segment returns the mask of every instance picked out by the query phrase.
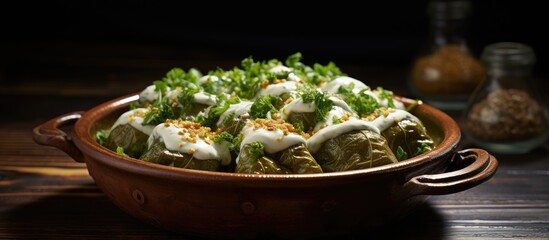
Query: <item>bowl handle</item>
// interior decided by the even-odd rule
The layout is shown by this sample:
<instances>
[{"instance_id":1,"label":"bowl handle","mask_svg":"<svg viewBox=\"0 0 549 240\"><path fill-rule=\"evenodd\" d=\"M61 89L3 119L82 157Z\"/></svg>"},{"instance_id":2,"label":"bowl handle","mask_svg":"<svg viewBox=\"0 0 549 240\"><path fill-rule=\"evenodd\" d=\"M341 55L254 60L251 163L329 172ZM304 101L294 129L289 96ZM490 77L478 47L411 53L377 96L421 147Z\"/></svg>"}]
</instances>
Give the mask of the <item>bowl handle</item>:
<instances>
[{"instance_id":1,"label":"bowl handle","mask_svg":"<svg viewBox=\"0 0 549 240\"><path fill-rule=\"evenodd\" d=\"M70 135L59 128L70 124L74 124L77 120L81 118L83 111L78 111L61 115L50 120L38 126L33 129L33 138L35 142L42 145L46 145L55 147L65 152L77 162L84 162L84 158L82 153L75 145Z\"/></svg>"},{"instance_id":2,"label":"bowl handle","mask_svg":"<svg viewBox=\"0 0 549 240\"><path fill-rule=\"evenodd\" d=\"M411 195L439 195L455 193L471 188L491 178L496 171L498 164L496 158L483 149L473 148L458 151L454 159L453 163L445 173L428 175L422 175L414 177L404 184L404 188L410 190Z\"/></svg>"}]
</instances>

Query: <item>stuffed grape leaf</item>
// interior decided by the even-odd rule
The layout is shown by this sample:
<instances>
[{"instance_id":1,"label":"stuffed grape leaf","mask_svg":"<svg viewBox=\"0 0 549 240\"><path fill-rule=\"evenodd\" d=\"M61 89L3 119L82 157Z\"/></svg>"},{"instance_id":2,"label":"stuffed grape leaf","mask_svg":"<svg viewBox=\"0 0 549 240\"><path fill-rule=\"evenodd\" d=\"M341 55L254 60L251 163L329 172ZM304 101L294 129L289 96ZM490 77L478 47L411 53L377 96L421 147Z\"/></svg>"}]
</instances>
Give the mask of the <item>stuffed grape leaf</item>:
<instances>
[{"instance_id":1,"label":"stuffed grape leaf","mask_svg":"<svg viewBox=\"0 0 549 240\"><path fill-rule=\"evenodd\" d=\"M280 166L277 162L270 158L266 156L254 157L253 148L251 144L246 144L241 149L235 172L240 173L263 174L288 174L292 172L284 166Z\"/></svg>"},{"instance_id":2,"label":"stuffed grape leaf","mask_svg":"<svg viewBox=\"0 0 549 240\"><path fill-rule=\"evenodd\" d=\"M146 149L147 145L148 135L135 128L129 124L122 124L124 125L119 125L110 131L105 146L111 150L116 151L119 147L123 149L125 154L131 157L139 158Z\"/></svg>"},{"instance_id":3,"label":"stuffed grape leaf","mask_svg":"<svg viewBox=\"0 0 549 240\"><path fill-rule=\"evenodd\" d=\"M213 159L198 159L194 157L190 154L171 151L167 149L163 143L157 140L155 140L145 153L139 158L144 161L170 166L189 169L193 169L211 171L217 171L220 167L220 161Z\"/></svg>"},{"instance_id":4,"label":"stuffed grape leaf","mask_svg":"<svg viewBox=\"0 0 549 240\"><path fill-rule=\"evenodd\" d=\"M334 138L327 140L320 149L314 156L316 160L322 167L325 172L334 172L369 168L397 162L396 158L389 147L386 140L380 135L369 130L356 130L351 132L343 134Z\"/></svg>"},{"instance_id":5,"label":"stuffed grape leaf","mask_svg":"<svg viewBox=\"0 0 549 240\"><path fill-rule=\"evenodd\" d=\"M288 122L294 125L299 125L303 126L302 131L307 132L315 127L316 123L315 118L315 113L313 112L294 112L290 114L288 118Z\"/></svg>"},{"instance_id":6,"label":"stuffed grape leaf","mask_svg":"<svg viewBox=\"0 0 549 240\"><path fill-rule=\"evenodd\" d=\"M395 155L398 151L404 152L396 155L402 156L397 159L399 160L404 160L421 154L428 151L432 150L434 146L434 142L431 137L427 133L423 125L415 121L408 119L404 119L398 122L397 122L382 132L382 134L387 140L389 146Z\"/></svg>"},{"instance_id":7,"label":"stuffed grape leaf","mask_svg":"<svg viewBox=\"0 0 549 240\"><path fill-rule=\"evenodd\" d=\"M299 174L308 173L323 173L321 166L318 164L304 144L299 144L288 148L288 149L282 151L277 155L278 161L281 165L291 169L293 173Z\"/></svg>"}]
</instances>

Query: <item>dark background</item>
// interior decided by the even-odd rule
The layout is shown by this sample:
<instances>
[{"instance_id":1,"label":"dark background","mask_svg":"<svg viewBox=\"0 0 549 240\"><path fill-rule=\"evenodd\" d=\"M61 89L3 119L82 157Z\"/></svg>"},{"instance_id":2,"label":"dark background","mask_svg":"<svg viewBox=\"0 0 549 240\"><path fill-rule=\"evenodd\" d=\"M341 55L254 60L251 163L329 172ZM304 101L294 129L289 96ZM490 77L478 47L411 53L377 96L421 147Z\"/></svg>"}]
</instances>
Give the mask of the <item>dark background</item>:
<instances>
[{"instance_id":1,"label":"dark background","mask_svg":"<svg viewBox=\"0 0 549 240\"><path fill-rule=\"evenodd\" d=\"M171 3L159 1L146 2L142 1L96 2L92 3L76 2L30 3L20 2L15 5L2 7L2 41L11 44L43 43L47 45L68 44L125 44L154 45L181 50L173 52L173 58L194 60L192 50L208 50L209 57L229 59L240 59L252 54L260 58L284 57L299 50L311 61L359 62L369 64L407 65L428 34L428 17L426 13L427 0L414 1L371 1L356 3L332 1L325 5L321 4L296 6L291 2L263 2L255 6L236 5L232 2L225 3L199 2L194 5L184 2ZM500 41L513 41L531 44L541 57L539 63L543 63L548 38L543 36L546 29L545 10L537 1L473 1L467 41L477 55L485 45ZM25 49L31 52L36 49Z\"/></svg>"},{"instance_id":2,"label":"dark background","mask_svg":"<svg viewBox=\"0 0 549 240\"><path fill-rule=\"evenodd\" d=\"M152 81L160 78L172 67L190 68L196 67L204 72L217 67L228 68L239 64L240 60L251 55L255 60L282 59L295 52L302 52L306 64L334 62L350 75L373 85L381 85L396 89L400 95L409 95L404 87L408 66L426 41L429 33L429 19L426 12L427 0L415 1L367 1L353 3L338 1L297 6L297 2L264 1L237 6L232 0L222 3L203 1L170 3L161 1L69 2L36 3L21 1L0 7L0 92L6 99L15 96L50 97L70 95L80 99L87 96L103 98L81 106L85 109L103 100L140 90ZM466 39L473 53L478 56L486 45L497 42L510 41L526 43L534 48L538 61L534 69L535 76L543 81L549 74L547 66L548 61L547 10L537 1L472 1L472 11Z\"/></svg>"}]
</instances>

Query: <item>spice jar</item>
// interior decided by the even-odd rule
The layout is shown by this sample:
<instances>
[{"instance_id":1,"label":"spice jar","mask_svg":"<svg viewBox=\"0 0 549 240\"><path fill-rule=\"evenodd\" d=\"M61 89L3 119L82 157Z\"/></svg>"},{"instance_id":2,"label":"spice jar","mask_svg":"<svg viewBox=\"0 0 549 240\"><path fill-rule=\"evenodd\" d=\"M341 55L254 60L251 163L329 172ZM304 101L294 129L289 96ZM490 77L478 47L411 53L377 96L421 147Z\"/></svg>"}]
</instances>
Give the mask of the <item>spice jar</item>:
<instances>
[{"instance_id":1,"label":"spice jar","mask_svg":"<svg viewBox=\"0 0 549 240\"><path fill-rule=\"evenodd\" d=\"M417 97L434 106L444 110L461 110L465 108L468 99L476 87L485 76L484 68L480 61L472 54L466 42L465 33L470 7L470 1L430 1L428 7L428 11L430 18L430 36L426 46L420 51L418 56L412 64L408 80L408 85L413 94Z\"/></svg>"},{"instance_id":2,"label":"spice jar","mask_svg":"<svg viewBox=\"0 0 549 240\"><path fill-rule=\"evenodd\" d=\"M464 113L463 120L464 120L463 129L466 135L476 144L492 152L510 154L527 153L546 141L549 134L549 114L545 104L532 86L531 71L535 62L535 54L531 47L520 43L502 42L489 45L483 51L481 58L487 69L487 76L474 92Z\"/></svg>"}]
</instances>

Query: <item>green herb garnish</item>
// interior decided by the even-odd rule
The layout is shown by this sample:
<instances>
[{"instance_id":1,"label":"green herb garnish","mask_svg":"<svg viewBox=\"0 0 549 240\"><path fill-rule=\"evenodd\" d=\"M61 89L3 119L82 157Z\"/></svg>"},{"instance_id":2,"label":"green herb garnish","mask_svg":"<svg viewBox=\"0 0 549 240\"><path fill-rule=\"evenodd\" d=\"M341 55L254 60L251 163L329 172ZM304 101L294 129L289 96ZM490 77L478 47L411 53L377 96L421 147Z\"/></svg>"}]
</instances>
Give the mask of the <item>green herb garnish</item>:
<instances>
[{"instance_id":1,"label":"green herb garnish","mask_svg":"<svg viewBox=\"0 0 549 240\"><path fill-rule=\"evenodd\" d=\"M393 92L391 91L386 90L381 87L377 87L377 91L379 92L379 98L381 99L385 99L388 101L388 105L386 105L390 108L395 108L395 105L393 101Z\"/></svg>"},{"instance_id":2,"label":"green herb garnish","mask_svg":"<svg viewBox=\"0 0 549 240\"><path fill-rule=\"evenodd\" d=\"M250 144L251 146L250 155L251 159L256 160L263 156L264 156L264 146L262 143L258 142L254 142Z\"/></svg>"},{"instance_id":3,"label":"green herb garnish","mask_svg":"<svg viewBox=\"0 0 549 240\"><path fill-rule=\"evenodd\" d=\"M220 134L215 136L213 141L219 144L225 141L232 144L233 139L234 137L229 133L224 131Z\"/></svg>"},{"instance_id":4,"label":"green herb garnish","mask_svg":"<svg viewBox=\"0 0 549 240\"><path fill-rule=\"evenodd\" d=\"M326 116L328 112L332 109L333 103L329 98L328 94L322 91L320 91L314 86L308 84L304 84L303 86L298 87L298 94L302 99L304 103L314 103L316 107L315 110L315 122L326 121Z\"/></svg>"},{"instance_id":5,"label":"green herb garnish","mask_svg":"<svg viewBox=\"0 0 549 240\"><path fill-rule=\"evenodd\" d=\"M196 104L194 96L195 94L200 92L200 89L196 88L192 88L186 87L178 94L177 99L177 100L181 105L181 111L180 116L183 117L191 113L191 111L195 108Z\"/></svg>"},{"instance_id":6,"label":"green herb garnish","mask_svg":"<svg viewBox=\"0 0 549 240\"><path fill-rule=\"evenodd\" d=\"M397 150L396 151L396 157L398 161L399 159L399 161L408 159L408 155L401 146L398 146Z\"/></svg>"},{"instance_id":7,"label":"green herb garnish","mask_svg":"<svg viewBox=\"0 0 549 240\"><path fill-rule=\"evenodd\" d=\"M415 151L414 156L417 156L424 153L429 151L433 149L432 148L429 144L425 142L421 142L421 145L417 147L416 152Z\"/></svg>"},{"instance_id":8,"label":"green herb garnish","mask_svg":"<svg viewBox=\"0 0 549 240\"><path fill-rule=\"evenodd\" d=\"M231 148L230 146L230 150L237 153L237 155L240 151L240 147L243 137L243 136L242 132L237 135L237 136L233 138Z\"/></svg>"},{"instance_id":9,"label":"green herb garnish","mask_svg":"<svg viewBox=\"0 0 549 240\"><path fill-rule=\"evenodd\" d=\"M339 117L335 116L332 118L332 124L338 124L342 121L341 120Z\"/></svg>"},{"instance_id":10,"label":"green herb garnish","mask_svg":"<svg viewBox=\"0 0 549 240\"><path fill-rule=\"evenodd\" d=\"M263 96L259 96L252 105L250 111L250 115L252 119L261 118L267 118L267 114L270 112L273 113L277 113L280 108L282 107L283 103L282 99L280 97L271 95L267 95Z\"/></svg>"},{"instance_id":11,"label":"green herb garnish","mask_svg":"<svg viewBox=\"0 0 549 240\"><path fill-rule=\"evenodd\" d=\"M236 104L242 102L239 97L233 97L227 100L225 94L221 94L217 96L217 103L209 109L207 113L198 115L195 121L199 123L204 126L214 127L216 123L219 118L232 104ZM234 112L224 120L226 121L230 119L231 121L234 117Z\"/></svg>"},{"instance_id":12,"label":"green herb garnish","mask_svg":"<svg viewBox=\"0 0 549 240\"><path fill-rule=\"evenodd\" d=\"M143 125L157 125L166 121L166 119L175 119L174 109L170 105L168 98L163 97L163 93L159 91L158 99L149 107L149 111L145 115Z\"/></svg>"},{"instance_id":13,"label":"green herb garnish","mask_svg":"<svg viewBox=\"0 0 549 240\"><path fill-rule=\"evenodd\" d=\"M110 130L100 130L95 133L96 140L100 145L101 145L105 146L107 142L108 137Z\"/></svg>"},{"instance_id":14,"label":"green herb garnish","mask_svg":"<svg viewBox=\"0 0 549 240\"><path fill-rule=\"evenodd\" d=\"M296 120L293 124L294 128L295 128L297 133L300 134L304 132L304 126L302 121L298 119L299 120Z\"/></svg>"},{"instance_id":15,"label":"green herb garnish","mask_svg":"<svg viewBox=\"0 0 549 240\"><path fill-rule=\"evenodd\" d=\"M117 154L122 156L129 157L128 155L124 153L124 151L123 147L117 146L116 151Z\"/></svg>"},{"instance_id":16,"label":"green herb garnish","mask_svg":"<svg viewBox=\"0 0 549 240\"><path fill-rule=\"evenodd\" d=\"M345 97L345 102L350 106L352 110L356 112L358 116L364 117L369 115L375 111L379 106L377 100L373 97L366 93L369 89L363 89L357 93L353 92L353 83L349 87L341 86L340 87L338 92Z\"/></svg>"}]
</instances>

